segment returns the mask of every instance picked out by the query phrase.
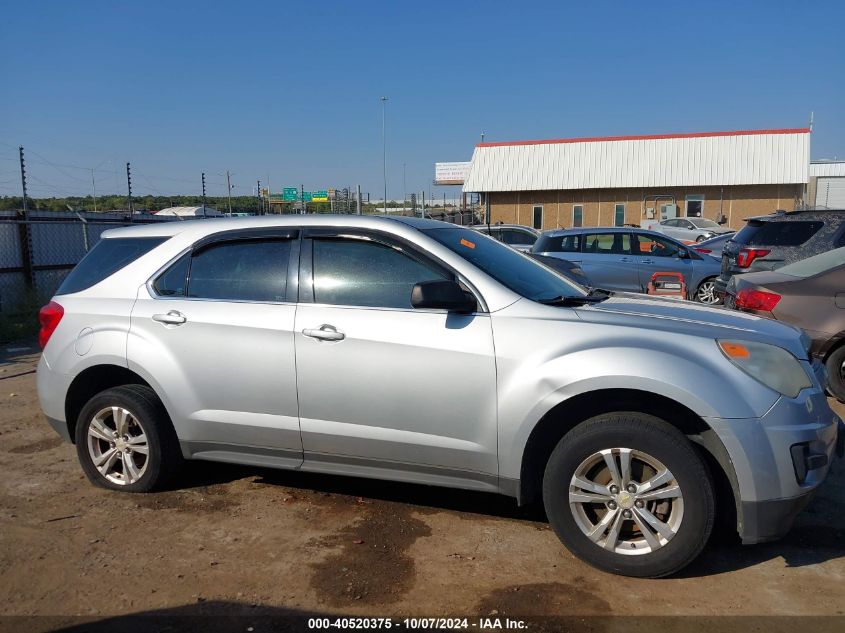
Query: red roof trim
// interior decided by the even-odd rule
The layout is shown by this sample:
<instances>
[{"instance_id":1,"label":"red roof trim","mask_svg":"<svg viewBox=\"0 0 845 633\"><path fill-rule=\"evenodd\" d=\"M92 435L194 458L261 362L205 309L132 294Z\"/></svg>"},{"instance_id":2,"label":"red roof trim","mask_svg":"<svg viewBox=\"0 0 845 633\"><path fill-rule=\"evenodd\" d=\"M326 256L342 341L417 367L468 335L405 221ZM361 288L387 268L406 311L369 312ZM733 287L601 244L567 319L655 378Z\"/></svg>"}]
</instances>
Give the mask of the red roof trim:
<instances>
[{"instance_id":1,"label":"red roof trim","mask_svg":"<svg viewBox=\"0 0 845 633\"><path fill-rule=\"evenodd\" d=\"M475 147L489 147L506 146L573 143L619 141L671 139L734 136L759 135L811 133L809 128L788 128L786 129L748 130L670 134L627 136L593 137L515 141L478 143Z\"/></svg>"}]
</instances>

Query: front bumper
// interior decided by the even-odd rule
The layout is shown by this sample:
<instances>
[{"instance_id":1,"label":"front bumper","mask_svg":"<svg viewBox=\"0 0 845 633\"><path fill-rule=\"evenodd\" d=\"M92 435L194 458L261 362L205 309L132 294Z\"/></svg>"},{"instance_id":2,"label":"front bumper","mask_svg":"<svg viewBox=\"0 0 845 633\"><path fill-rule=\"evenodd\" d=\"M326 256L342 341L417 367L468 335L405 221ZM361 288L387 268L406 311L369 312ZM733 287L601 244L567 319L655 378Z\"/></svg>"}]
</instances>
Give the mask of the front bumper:
<instances>
[{"instance_id":1,"label":"front bumper","mask_svg":"<svg viewBox=\"0 0 845 633\"><path fill-rule=\"evenodd\" d=\"M806 389L795 399L781 397L763 417L746 419L707 419L726 448L736 475L738 522L737 528L743 543L755 543L779 538L789 530L796 516L807 503L827 475L832 462L845 441L845 427L829 406L822 389Z\"/></svg>"}]
</instances>

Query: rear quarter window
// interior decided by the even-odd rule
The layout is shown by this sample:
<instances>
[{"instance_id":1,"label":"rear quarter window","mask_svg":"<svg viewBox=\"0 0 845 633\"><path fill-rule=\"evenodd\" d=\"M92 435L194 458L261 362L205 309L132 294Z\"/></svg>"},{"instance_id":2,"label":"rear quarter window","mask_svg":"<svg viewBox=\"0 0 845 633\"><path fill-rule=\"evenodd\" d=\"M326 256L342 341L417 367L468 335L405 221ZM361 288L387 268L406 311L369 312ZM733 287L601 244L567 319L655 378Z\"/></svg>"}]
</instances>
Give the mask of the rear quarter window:
<instances>
[{"instance_id":1,"label":"rear quarter window","mask_svg":"<svg viewBox=\"0 0 845 633\"><path fill-rule=\"evenodd\" d=\"M89 288L102 281L147 253L168 239L164 237L137 237L135 238L105 238L100 240L76 266L67 276L56 292L57 295L72 294Z\"/></svg>"},{"instance_id":2,"label":"rear quarter window","mask_svg":"<svg viewBox=\"0 0 845 633\"><path fill-rule=\"evenodd\" d=\"M800 246L806 242L824 226L823 221L774 221L762 223L745 243L752 246ZM738 238L743 237L741 230Z\"/></svg>"},{"instance_id":3,"label":"rear quarter window","mask_svg":"<svg viewBox=\"0 0 845 633\"><path fill-rule=\"evenodd\" d=\"M533 249L534 252L580 252L581 234L569 234L571 235L555 236L541 235L537 240Z\"/></svg>"}]
</instances>

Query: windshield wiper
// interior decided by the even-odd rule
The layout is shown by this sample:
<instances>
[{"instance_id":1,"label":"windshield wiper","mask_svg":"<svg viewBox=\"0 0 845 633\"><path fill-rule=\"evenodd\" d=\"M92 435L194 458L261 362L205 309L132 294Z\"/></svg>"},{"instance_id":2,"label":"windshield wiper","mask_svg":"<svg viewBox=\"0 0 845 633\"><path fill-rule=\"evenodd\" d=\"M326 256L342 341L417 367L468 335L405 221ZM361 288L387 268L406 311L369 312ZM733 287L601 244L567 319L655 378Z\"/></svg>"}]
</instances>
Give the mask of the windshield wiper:
<instances>
[{"instance_id":1,"label":"windshield wiper","mask_svg":"<svg viewBox=\"0 0 845 633\"><path fill-rule=\"evenodd\" d=\"M592 288L588 294L580 296L576 295L561 296L545 299L538 299L537 302L545 305L568 306L577 306L592 303L599 303L607 299L611 294L609 291L597 288Z\"/></svg>"}]
</instances>

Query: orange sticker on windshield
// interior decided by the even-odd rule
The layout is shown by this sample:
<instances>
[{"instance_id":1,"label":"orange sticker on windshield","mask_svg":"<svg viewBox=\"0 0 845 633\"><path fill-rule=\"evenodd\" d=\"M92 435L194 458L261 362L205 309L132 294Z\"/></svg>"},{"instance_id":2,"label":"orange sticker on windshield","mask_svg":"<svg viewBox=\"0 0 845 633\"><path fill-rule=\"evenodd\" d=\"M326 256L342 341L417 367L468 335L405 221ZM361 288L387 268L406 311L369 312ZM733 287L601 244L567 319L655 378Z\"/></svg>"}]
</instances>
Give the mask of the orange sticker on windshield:
<instances>
[{"instance_id":1,"label":"orange sticker on windshield","mask_svg":"<svg viewBox=\"0 0 845 633\"><path fill-rule=\"evenodd\" d=\"M461 239L460 242L461 245L469 248L473 249L476 247L475 243L471 242L470 241L465 239Z\"/></svg>"}]
</instances>

